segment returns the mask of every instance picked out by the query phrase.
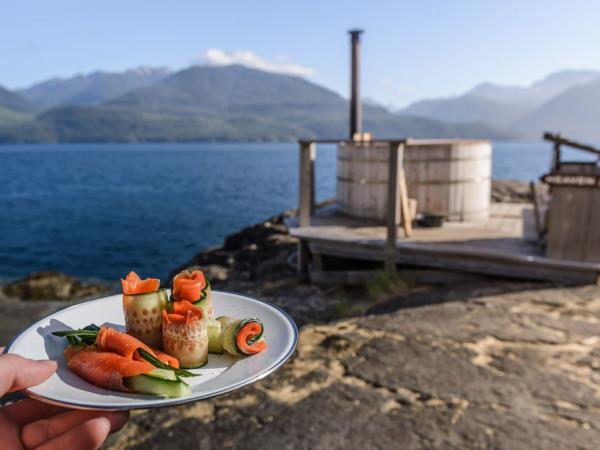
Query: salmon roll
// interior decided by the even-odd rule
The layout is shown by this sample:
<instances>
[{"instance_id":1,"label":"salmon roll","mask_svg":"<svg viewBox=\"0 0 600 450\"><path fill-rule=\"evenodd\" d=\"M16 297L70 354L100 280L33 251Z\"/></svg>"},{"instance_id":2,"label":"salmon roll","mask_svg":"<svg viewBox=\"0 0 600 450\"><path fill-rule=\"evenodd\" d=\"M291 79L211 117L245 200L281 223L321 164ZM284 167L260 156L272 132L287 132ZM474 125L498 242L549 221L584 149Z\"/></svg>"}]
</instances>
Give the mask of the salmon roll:
<instances>
[{"instance_id":1,"label":"salmon roll","mask_svg":"<svg viewBox=\"0 0 600 450\"><path fill-rule=\"evenodd\" d=\"M126 331L151 347L158 348L162 347L162 312L166 307L168 300L167 290L160 288L160 280L152 278L142 280L135 272L130 272L125 279L121 279L123 290L123 309L125 317L126 327Z\"/></svg>"},{"instance_id":2,"label":"salmon roll","mask_svg":"<svg viewBox=\"0 0 600 450\"><path fill-rule=\"evenodd\" d=\"M195 368L200 367L206 364L208 360L208 320L204 316L204 311L186 300L171 303L172 308L172 312L163 311L163 322L162 326L163 350L177 359L182 368Z\"/></svg>"},{"instance_id":3,"label":"salmon roll","mask_svg":"<svg viewBox=\"0 0 600 450\"><path fill-rule=\"evenodd\" d=\"M222 349L228 353L235 356L252 355L262 352L266 349L266 343L264 339L264 327L261 320L256 318L237 319L226 316L222 316L216 319L221 325L221 341Z\"/></svg>"},{"instance_id":4,"label":"salmon roll","mask_svg":"<svg viewBox=\"0 0 600 450\"><path fill-rule=\"evenodd\" d=\"M211 287L209 282L201 270L184 270L175 276L173 280L172 298L175 302L185 300L200 308L205 312L204 317L210 319L214 319L214 311L212 299Z\"/></svg>"}]
</instances>

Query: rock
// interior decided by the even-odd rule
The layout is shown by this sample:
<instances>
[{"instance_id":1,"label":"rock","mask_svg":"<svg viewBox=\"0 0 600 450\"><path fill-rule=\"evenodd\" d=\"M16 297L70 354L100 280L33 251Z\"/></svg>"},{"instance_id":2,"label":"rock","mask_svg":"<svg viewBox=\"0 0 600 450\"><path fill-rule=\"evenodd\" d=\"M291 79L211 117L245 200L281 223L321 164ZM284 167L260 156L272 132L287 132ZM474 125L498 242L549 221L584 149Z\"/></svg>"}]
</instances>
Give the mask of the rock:
<instances>
[{"instance_id":1,"label":"rock","mask_svg":"<svg viewBox=\"0 0 600 450\"><path fill-rule=\"evenodd\" d=\"M226 237L222 247L213 248L198 254L190 261L179 267L171 274L171 278L179 271L192 266L197 266L215 272L206 275L216 288L239 289L243 283L252 282L254 286L261 286L258 282L291 275L295 276L294 270L289 267L287 260L297 247L297 239L289 235L288 229L282 221L293 212L286 212L268 219L264 222L252 225Z\"/></svg>"},{"instance_id":2,"label":"rock","mask_svg":"<svg viewBox=\"0 0 600 450\"><path fill-rule=\"evenodd\" d=\"M516 180L502 180L494 179L492 182L492 187L491 198L493 202L524 203L531 203L532 199L529 184L530 183ZM536 183L536 191L540 199L548 193L548 186L542 183Z\"/></svg>"},{"instance_id":3,"label":"rock","mask_svg":"<svg viewBox=\"0 0 600 450\"><path fill-rule=\"evenodd\" d=\"M476 448L595 449L600 438L600 378L598 374L599 345L597 319L600 309L600 287L552 288L530 285L528 290L502 293L497 285L496 290L470 297L466 289L456 298L446 292L445 300L429 304L419 296L420 305L407 294L408 310L400 303L389 302L385 313L342 320L331 324L304 326L295 356L278 371L259 382L228 395L185 406L140 412L106 447L113 450L147 450L167 448L304 449L472 449Z\"/></svg>"},{"instance_id":4,"label":"rock","mask_svg":"<svg viewBox=\"0 0 600 450\"><path fill-rule=\"evenodd\" d=\"M62 273L48 271L50 272L38 272L34 273L5 285L2 289L3 293L9 297L24 300L76 300L93 296L104 292L108 289L106 286L82 281Z\"/></svg>"}]
</instances>

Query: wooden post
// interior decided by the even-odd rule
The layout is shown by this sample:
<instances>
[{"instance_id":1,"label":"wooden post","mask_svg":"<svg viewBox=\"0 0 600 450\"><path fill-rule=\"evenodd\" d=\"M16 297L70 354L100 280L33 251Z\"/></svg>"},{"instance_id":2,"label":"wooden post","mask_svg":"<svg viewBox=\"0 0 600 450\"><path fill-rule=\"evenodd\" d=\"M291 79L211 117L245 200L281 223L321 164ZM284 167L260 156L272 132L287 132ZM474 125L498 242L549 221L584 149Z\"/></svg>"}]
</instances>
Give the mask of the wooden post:
<instances>
[{"instance_id":1,"label":"wooden post","mask_svg":"<svg viewBox=\"0 0 600 450\"><path fill-rule=\"evenodd\" d=\"M316 156L316 148L314 142L306 141L301 141L300 144L299 200L299 209L298 213L299 219L299 227L310 226L310 218L314 209L315 197L314 163Z\"/></svg>"},{"instance_id":2,"label":"wooden post","mask_svg":"<svg viewBox=\"0 0 600 450\"><path fill-rule=\"evenodd\" d=\"M385 269L389 272L395 272L396 268L396 244L401 211L400 208L399 187L400 171L403 165L403 153L404 147L402 143L392 140L389 144L388 186L388 199L386 220L387 232L387 236L384 250L385 254Z\"/></svg>"},{"instance_id":3,"label":"wooden post","mask_svg":"<svg viewBox=\"0 0 600 450\"><path fill-rule=\"evenodd\" d=\"M553 160L552 167L552 171L557 171L560 167L561 152L560 145L562 145L558 142L555 142L554 145Z\"/></svg>"},{"instance_id":4,"label":"wooden post","mask_svg":"<svg viewBox=\"0 0 600 450\"><path fill-rule=\"evenodd\" d=\"M405 172L402 166L399 171L399 187L400 203L402 223L403 228L405 237L410 237L412 233L412 219L410 209Z\"/></svg>"},{"instance_id":5,"label":"wooden post","mask_svg":"<svg viewBox=\"0 0 600 450\"><path fill-rule=\"evenodd\" d=\"M543 232L541 223L540 210L538 202L537 189L534 181L530 181L529 188L530 186L530 194L532 197L532 201L534 208L534 216L536 232L537 232L538 241L542 242L541 241L543 237Z\"/></svg>"}]
</instances>

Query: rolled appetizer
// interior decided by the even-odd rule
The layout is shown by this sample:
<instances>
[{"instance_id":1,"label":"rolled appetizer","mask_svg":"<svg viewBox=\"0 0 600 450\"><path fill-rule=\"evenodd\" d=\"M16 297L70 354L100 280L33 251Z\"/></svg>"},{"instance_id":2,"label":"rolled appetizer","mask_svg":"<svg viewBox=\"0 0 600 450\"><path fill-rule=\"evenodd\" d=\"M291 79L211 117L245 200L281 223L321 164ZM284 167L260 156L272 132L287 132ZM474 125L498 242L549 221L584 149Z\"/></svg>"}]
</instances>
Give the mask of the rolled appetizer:
<instances>
[{"instance_id":1,"label":"rolled appetizer","mask_svg":"<svg viewBox=\"0 0 600 450\"><path fill-rule=\"evenodd\" d=\"M166 307L168 300L167 290L160 288L160 279L148 278L143 280L133 271L129 273L125 279L121 279L123 291L123 308L127 332L141 340L143 342L150 346L160 348L162 344L162 312Z\"/></svg>"},{"instance_id":2,"label":"rolled appetizer","mask_svg":"<svg viewBox=\"0 0 600 450\"><path fill-rule=\"evenodd\" d=\"M214 319L214 314L210 284L201 270L184 270L175 276L173 280L172 299L176 301L186 300L191 303L201 308L204 312L207 319Z\"/></svg>"},{"instance_id":3,"label":"rolled appetizer","mask_svg":"<svg viewBox=\"0 0 600 450\"><path fill-rule=\"evenodd\" d=\"M251 355L259 353L266 349L266 343L263 338L264 328L260 320L255 318L237 319L225 316L215 319L221 323L221 336L222 348L230 354L239 356L246 355Z\"/></svg>"},{"instance_id":4,"label":"rolled appetizer","mask_svg":"<svg viewBox=\"0 0 600 450\"><path fill-rule=\"evenodd\" d=\"M163 311L163 329L162 334L164 351L177 358L182 367L187 368L195 368L200 367L206 364L208 360L208 321L204 316L204 311L186 300L171 302L172 312Z\"/></svg>"},{"instance_id":5,"label":"rolled appetizer","mask_svg":"<svg viewBox=\"0 0 600 450\"><path fill-rule=\"evenodd\" d=\"M222 348L221 327L221 322L215 319L207 319L208 346L209 353L218 354L222 354L223 350Z\"/></svg>"},{"instance_id":6,"label":"rolled appetizer","mask_svg":"<svg viewBox=\"0 0 600 450\"><path fill-rule=\"evenodd\" d=\"M132 336L107 327L90 326L80 330L72 330L52 333L56 336L67 337L69 344L64 353L69 369L82 378L98 387L125 392L134 392L171 397L177 397L188 395L190 391L189 387L181 378L195 375L180 368L177 359L149 347Z\"/></svg>"}]
</instances>

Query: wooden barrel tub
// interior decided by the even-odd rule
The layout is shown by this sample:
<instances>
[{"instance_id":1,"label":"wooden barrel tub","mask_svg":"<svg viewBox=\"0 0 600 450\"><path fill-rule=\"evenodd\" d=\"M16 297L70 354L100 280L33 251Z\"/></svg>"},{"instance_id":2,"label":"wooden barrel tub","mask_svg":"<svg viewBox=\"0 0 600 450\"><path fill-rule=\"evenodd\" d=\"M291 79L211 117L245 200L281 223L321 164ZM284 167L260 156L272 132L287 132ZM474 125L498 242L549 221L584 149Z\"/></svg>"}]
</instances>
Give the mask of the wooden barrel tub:
<instances>
[{"instance_id":1,"label":"wooden barrel tub","mask_svg":"<svg viewBox=\"0 0 600 450\"><path fill-rule=\"evenodd\" d=\"M474 140L410 140L404 151L404 165L409 197L417 199L417 212L446 216L448 221L474 221L486 219L489 215L491 183L491 165L492 147L490 141ZM344 142L338 146L336 203L339 212L352 217L384 220L387 207L388 153L389 145L383 142L369 143L356 142L352 143Z\"/></svg>"}]
</instances>

